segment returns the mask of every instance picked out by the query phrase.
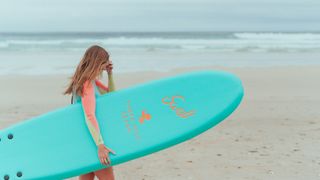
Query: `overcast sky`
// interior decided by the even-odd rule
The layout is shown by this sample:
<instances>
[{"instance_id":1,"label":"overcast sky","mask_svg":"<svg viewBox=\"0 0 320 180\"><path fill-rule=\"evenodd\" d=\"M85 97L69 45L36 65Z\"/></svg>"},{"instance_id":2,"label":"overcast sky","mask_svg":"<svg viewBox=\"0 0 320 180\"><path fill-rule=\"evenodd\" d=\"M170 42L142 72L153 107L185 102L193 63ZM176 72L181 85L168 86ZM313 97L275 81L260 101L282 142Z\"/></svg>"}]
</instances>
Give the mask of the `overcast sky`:
<instances>
[{"instance_id":1,"label":"overcast sky","mask_svg":"<svg viewBox=\"0 0 320 180\"><path fill-rule=\"evenodd\" d=\"M150 31L320 31L320 0L50 0L0 0L0 32L8 32L12 31L17 32L60 31Z\"/></svg>"}]
</instances>

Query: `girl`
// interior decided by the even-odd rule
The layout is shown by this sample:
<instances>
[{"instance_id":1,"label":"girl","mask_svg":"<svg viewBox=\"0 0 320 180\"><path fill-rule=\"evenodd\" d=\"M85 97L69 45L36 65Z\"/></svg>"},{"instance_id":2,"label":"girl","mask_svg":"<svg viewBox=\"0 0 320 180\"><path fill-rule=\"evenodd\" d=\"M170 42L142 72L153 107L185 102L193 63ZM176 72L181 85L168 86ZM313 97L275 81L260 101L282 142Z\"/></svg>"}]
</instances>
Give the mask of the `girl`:
<instances>
[{"instance_id":1,"label":"girl","mask_svg":"<svg viewBox=\"0 0 320 180\"><path fill-rule=\"evenodd\" d=\"M109 157L109 152L115 154L112 150L104 145L103 139L100 133L98 122L95 115L95 103L96 97L115 90L112 73L112 62L109 58L108 52L103 48L97 45L93 45L87 49L82 59L78 65L74 74L71 78L70 84L64 94L72 94L72 98L71 103L77 103L81 102L84 112L85 121L88 128L97 147L98 151L98 156L102 164L107 165L111 164ZM96 175L100 180L114 180L114 176L112 166L106 168L79 176L79 180L93 180ZM103 71L107 71L108 77L108 86L106 86L96 77L101 78Z\"/></svg>"}]
</instances>

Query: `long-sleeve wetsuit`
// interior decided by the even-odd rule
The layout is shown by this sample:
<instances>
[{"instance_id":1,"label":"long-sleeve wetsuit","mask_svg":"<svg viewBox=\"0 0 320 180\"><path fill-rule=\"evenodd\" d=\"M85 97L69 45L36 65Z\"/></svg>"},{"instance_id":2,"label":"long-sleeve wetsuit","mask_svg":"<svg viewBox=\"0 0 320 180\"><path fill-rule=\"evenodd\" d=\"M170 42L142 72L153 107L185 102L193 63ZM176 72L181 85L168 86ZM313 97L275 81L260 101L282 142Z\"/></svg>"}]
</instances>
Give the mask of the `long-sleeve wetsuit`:
<instances>
[{"instance_id":1,"label":"long-sleeve wetsuit","mask_svg":"<svg viewBox=\"0 0 320 180\"><path fill-rule=\"evenodd\" d=\"M103 139L100 133L99 125L96 117L95 114L96 105L95 88L93 83L89 81L84 82L83 91L83 96L81 96L81 99L84 112L85 118L86 123L95 143L97 146L104 143ZM104 85L101 81L97 80L94 81L97 86L99 91L101 95L115 90L115 87L112 74L111 73L108 77L108 87Z\"/></svg>"}]
</instances>

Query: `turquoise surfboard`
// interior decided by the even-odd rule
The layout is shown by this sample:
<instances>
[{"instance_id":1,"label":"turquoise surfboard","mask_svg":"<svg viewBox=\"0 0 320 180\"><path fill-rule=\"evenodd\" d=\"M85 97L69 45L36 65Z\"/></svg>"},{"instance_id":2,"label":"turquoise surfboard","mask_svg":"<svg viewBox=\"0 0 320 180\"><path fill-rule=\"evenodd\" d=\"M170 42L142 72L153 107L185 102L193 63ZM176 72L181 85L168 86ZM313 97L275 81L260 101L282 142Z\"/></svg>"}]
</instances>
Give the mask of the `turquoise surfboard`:
<instances>
[{"instance_id":1,"label":"turquoise surfboard","mask_svg":"<svg viewBox=\"0 0 320 180\"><path fill-rule=\"evenodd\" d=\"M115 151L117 155L109 154L113 166L156 152L187 140L205 131L219 123L231 114L241 102L243 95L242 81L234 75L223 71L202 70L178 74L174 76L151 81L105 94L96 100L96 116L99 122L101 133L106 145ZM107 167L101 164L97 153L97 148L86 125L82 105L79 103L66 106L26 120L1 130L0 135L0 179L63 179L98 170Z\"/></svg>"}]
</instances>

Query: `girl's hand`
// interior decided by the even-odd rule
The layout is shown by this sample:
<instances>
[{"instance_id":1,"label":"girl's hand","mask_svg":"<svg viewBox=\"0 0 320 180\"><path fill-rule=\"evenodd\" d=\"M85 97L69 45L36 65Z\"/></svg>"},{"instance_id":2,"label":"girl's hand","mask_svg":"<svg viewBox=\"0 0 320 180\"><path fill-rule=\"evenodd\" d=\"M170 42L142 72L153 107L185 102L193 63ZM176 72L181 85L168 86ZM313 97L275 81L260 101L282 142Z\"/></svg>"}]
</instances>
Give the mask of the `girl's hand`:
<instances>
[{"instance_id":1,"label":"girl's hand","mask_svg":"<svg viewBox=\"0 0 320 180\"><path fill-rule=\"evenodd\" d=\"M107 147L103 144L99 144L98 149L98 155L101 163L105 165L110 165L111 163L109 156L109 152L110 152L115 155L114 151Z\"/></svg>"},{"instance_id":2,"label":"girl's hand","mask_svg":"<svg viewBox=\"0 0 320 180\"><path fill-rule=\"evenodd\" d=\"M105 70L106 70L108 74L111 74L112 73L113 65L111 60L109 60L109 63L107 65Z\"/></svg>"}]
</instances>

